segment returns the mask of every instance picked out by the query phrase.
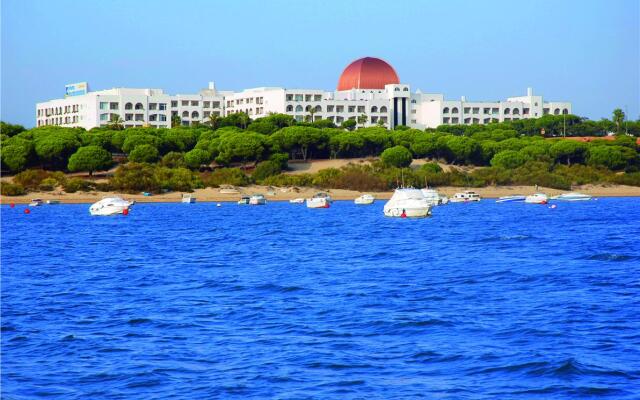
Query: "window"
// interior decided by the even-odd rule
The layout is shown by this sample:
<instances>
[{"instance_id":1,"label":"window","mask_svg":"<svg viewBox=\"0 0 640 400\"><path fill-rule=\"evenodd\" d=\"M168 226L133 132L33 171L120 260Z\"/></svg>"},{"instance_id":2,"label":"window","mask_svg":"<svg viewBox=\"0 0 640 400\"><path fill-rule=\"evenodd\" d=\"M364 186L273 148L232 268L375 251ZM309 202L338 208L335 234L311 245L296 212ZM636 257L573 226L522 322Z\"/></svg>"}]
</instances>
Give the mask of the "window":
<instances>
[{"instance_id":1,"label":"window","mask_svg":"<svg viewBox=\"0 0 640 400\"><path fill-rule=\"evenodd\" d=\"M220 103L219 101L216 101L212 102L212 108L220 108Z\"/></svg>"},{"instance_id":2,"label":"window","mask_svg":"<svg viewBox=\"0 0 640 400\"><path fill-rule=\"evenodd\" d=\"M165 103L159 103L159 110L163 111L166 110L167 106L166 108L167 104Z\"/></svg>"},{"instance_id":3,"label":"window","mask_svg":"<svg viewBox=\"0 0 640 400\"><path fill-rule=\"evenodd\" d=\"M303 107L301 105L297 105L295 109L296 112L301 112L303 111Z\"/></svg>"},{"instance_id":4,"label":"window","mask_svg":"<svg viewBox=\"0 0 640 400\"><path fill-rule=\"evenodd\" d=\"M133 114L129 113L128 113L126 114L125 115L125 121L132 121L133 119Z\"/></svg>"},{"instance_id":5,"label":"window","mask_svg":"<svg viewBox=\"0 0 640 400\"><path fill-rule=\"evenodd\" d=\"M308 94L306 95L305 96L305 101L307 101L307 102L312 100L312 95Z\"/></svg>"},{"instance_id":6,"label":"window","mask_svg":"<svg viewBox=\"0 0 640 400\"><path fill-rule=\"evenodd\" d=\"M135 117L135 121L144 121L144 114L136 114Z\"/></svg>"},{"instance_id":7,"label":"window","mask_svg":"<svg viewBox=\"0 0 640 400\"><path fill-rule=\"evenodd\" d=\"M505 108L503 113L506 115L509 115L510 113L510 108Z\"/></svg>"},{"instance_id":8,"label":"window","mask_svg":"<svg viewBox=\"0 0 640 400\"><path fill-rule=\"evenodd\" d=\"M568 113L568 109L564 108L566 109L563 109L562 114L567 115Z\"/></svg>"},{"instance_id":9,"label":"window","mask_svg":"<svg viewBox=\"0 0 640 400\"><path fill-rule=\"evenodd\" d=\"M523 113L524 115L528 115L529 113L529 108L523 108Z\"/></svg>"},{"instance_id":10,"label":"window","mask_svg":"<svg viewBox=\"0 0 640 400\"><path fill-rule=\"evenodd\" d=\"M543 108L543 115L548 115L549 113L549 108Z\"/></svg>"},{"instance_id":11,"label":"window","mask_svg":"<svg viewBox=\"0 0 640 400\"><path fill-rule=\"evenodd\" d=\"M196 119L199 118L199 113L197 111L193 111L191 115L192 119Z\"/></svg>"},{"instance_id":12,"label":"window","mask_svg":"<svg viewBox=\"0 0 640 400\"><path fill-rule=\"evenodd\" d=\"M472 107L472 112L473 114L477 114L479 113L479 109L478 107L474 107L473 109Z\"/></svg>"},{"instance_id":13,"label":"window","mask_svg":"<svg viewBox=\"0 0 640 400\"><path fill-rule=\"evenodd\" d=\"M314 95L314 101L320 101L322 100L322 96L320 95Z\"/></svg>"},{"instance_id":14,"label":"window","mask_svg":"<svg viewBox=\"0 0 640 400\"><path fill-rule=\"evenodd\" d=\"M463 113L465 114L469 114L470 112L470 107L466 107L462 110L464 110Z\"/></svg>"},{"instance_id":15,"label":"window","mask_svg":"<svg viewBox=\"0 0 640 400\"><path fill-rule=\"evenodd\" d=\"M490 112L490 108L484 108L483 110L483 114L489 114Z\"/></svg>"},{"instance_id":16,"label":"window","mask_svg":"<svg viewBox=\"0 0 640 400\"><path fill-rule=\"evenodd\" d=\"M381 108L380 106L380 113L387 113L388 111L387 112L387 108L386 106L382 106Z\"/></svg>"},{"instance_id":17,"label":"window","mask_svg":"<svg viewBox=\"0 0 640 400\"><path fill-rule=\"evenodd\" d=\"M293 106L291 105L289 105L286 107L286 111L289 112L293 112Z\"/></svg>"},{"instance_id":18,"label":"window","mask_svg":"<svg viewBox=\"0 0 640 400\"><path fill-rule=\"evenodd\" d=\"M351 113L355 112L356 107L354 106L348 106L348 112Z\"/></svg>"},{"instance_id":19,"label":"window","mask_svg":"<svg viewBox=\"0 0 640 400\"><path fill-rule=\"evenodd\" d=\"M107 113L102 113L104 114L100 114L100 120L103 121L108 121L109 119L109 114Z\"/></svg>"},{"instance_id":20,"label":"window","mask_svg":"<svg viewBox=\"0 0 640 400\"><path fill-rule=\"evenodd\" d=\"M178 101L171 101L171 107L173 108L177 108L178 106Z\"/></svg>"},{"instance_id":21,"label":"window","mask_svg":"<svg viewBox=\"0 0 640 400\"><path fill-rule=\"evenodd\" d=\"M210 101L204 101L203 104L203 108L210 108Z\"/></svg>"},{"instance_id":22,"label":"window","mask_svg":"<svg viewBox=\"0 0 640 400\"><path fill-rule=\"evenodd\" d=\"M411 114L416 114L416 110L414 109L412 109L411 112Z\"/></svg>"},{"instance_id":23,"label":"window","mask_svg":"<svg viewBox=\"0 0 640 400\"><path fill-rule=\"evenodd\" d=\"M363 106L358 106L357 108L357 112L360 113L364 113L365 111L365 107Z\"/></svg>"},{"instance_id":24,"label":"window","mask_svg":"<svg viewBox=\"0 0 640 400\"><path fill-rule=\"evenodd\" d=\"M376 106L372 106L371 109L371 113L377 113L378 109ZM372 121L373 123L373 120Z\"/></svg>"},{"instance_id":25,"label":"window","mask_svg":"<svg viewBox=\"0 0 640 400\"><path fill-rule=\"evenodd\" d=\"M515 108L514 107L512 114L514 115L518 115L520 114L519 109Z\"/></svg>"},{"instance_id":26,"label":"window","mask_svg":"<svg viewBox=\"0 0 640 400\"><path fill-rule=\"evenodd\" d=\"M157 114L150 114L149 117L149 121L155 121L153 122L157 121Z\"/></svg>"},{"instance_id":27,"label":"window","mask_svg":"<svg viewBox=\"0 0 640 400\"><path fill-rule=\"evenodd\" d=\"M156 110L157 108L157 103L149 103L149 110Z\"/></svg>"},{"instance_id":28,"label":"window","mask_svg":"<svg viewBox=\"0 0 640 400\"><path fill-rule=\"evenodd\" d=\"M119 106L120 105L116 102L111 102L110 105L110 110L118 110Z\"/></svg>"},{"instance_id":29,"label":"window","mask_svg":"<svg viewBox=\"0 0 640 400\"><path fill-rule=\"evenodd\" d=\"M449 108L447 107L446 107L443 109L443 113L446 114L450 113L449 112Z\"/></svg>"},{"instance_id":30,"label":"window","mask_svg":"<svg viewBox=\"0 0 640 400\"><path fill-rule=\"evenodd\" d=\"M406 86L403 90L403 91L408 92L409 90Z\"/></svg>"},{"instance_id":31,"label":"window","mask_svg":"<svg viewBox=\"0 0 640 400\"><path fill-rule=\"evenodd\" d=\"M143 110L144 108L142 104L143 103L136 103L135 108L135 110Z\"/></svg>"},{"instance_id":32,"label":"window","mask_svg":"<svg viewBox=\"0 0 640 400\"><path fill-rule=\"evenodd\" d=\"M396 91L400 91L400 88L397 87L393 90Z\"/></svg>"},{"instance_id":33,"label":"window","mask_svg":"<svg viewBox=\"0 0 640 400\"><path fill-rule=\"evenodd\" d=\"M189 105L189 101L184 100L182 101L181 102L181 106L187 106Z\"/></svg>"},{"instance_id":34,"label":"window","mask_svg":"<svg viewBox=\"0 0 640 400\"><path fill-rule=\"evenodd\" d=\"M183 119L184 118L188 118L189 117L189 113L188 111L184 111L182 114Z\"/></svg>"},{"instance_id":35,"label":"window","mask_svg":"<svg viewBox=\"0 0 640 400\"><path fill-rule=\"evenodd\" d=\"M199 101L191 101L191 106L199 106Z\"/></svg>"},{"instance_id":36,"label":"window","mask_svg":"<svg viewBox=\"0 0 640 400\"><path fill-rule=\"evenodd\" d=\"M303 95L301 94L296 94L295 97L295 101L302 101L303 99Z\"/></svg>"},{"instance_id":37,"label":"window","mask_svg":"<svg viewBox=\"0 0 640 400\"><path fill-rule=\"evenodd\" d=\"M108 103L106 102L100 102L100 110L107 110L108 108Z\"/></svg>"},{"instance_id":38,"label":"window","mask_svg":"<svg viewBox=\"0 0 640 400\"><path fill-rule=\"evenodd\" d=\"M451 122L454 124L458 124L459 122L459 118L457 117L452 117Z\"/></svg>"},{"instance_id":39,"label":"window","mask_svg":"<svg viewBox=\"0 0 640 400\"><path fill-rule=\"evenodd\" d=\"M334 111L334 107L336 106L332 105L328 105L327 108L327 112L332 112Z\"/></svg>"},{"instance_id":40,"label":"window","mask_svg":"<svg viewBox=\"0 0 640 400\"><path fill-rule=\"evenodd\" d=\"M291 94L287 94L286 97L286 101L293 101L293 95Z\"/></svg>"},{"instance_id":41,"label":"window","mask_svg":"<svg viewBox=\"0 0 640 400\"><path fill-rule=\"evenodd\" d=\"M493 114L497 114L499 113L499 109L497 108L492 108L491 113Z\"/></svg>"},{"instance_id":42,"label":"window","mask_svg":"<svg viewBox=\"0 0 640 400\"><path fill-rule=\"evenodd\" d=\"M336 112L340 113L344 112L344 106L340 105L338 106L336 106Z\"/></svg>"},{"instance_id":43,"label":"window","mask_svg":"<svg viewBox=\"0 0 640 400\"><path fill-rule=\"evenodd\" d=\"M160 114L159 116L159 120L162 121L167 121L167 116L163 114Z\"/></svg>"}]
</instances>

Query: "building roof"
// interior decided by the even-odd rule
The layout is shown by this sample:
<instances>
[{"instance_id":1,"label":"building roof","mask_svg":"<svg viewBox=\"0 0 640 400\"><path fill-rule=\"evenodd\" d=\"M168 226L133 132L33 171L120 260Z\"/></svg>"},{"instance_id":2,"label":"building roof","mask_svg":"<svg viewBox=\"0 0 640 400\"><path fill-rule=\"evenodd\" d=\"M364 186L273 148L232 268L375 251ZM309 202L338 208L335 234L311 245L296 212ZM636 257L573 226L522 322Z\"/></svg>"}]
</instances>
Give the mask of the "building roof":
<instances>
[{"instance_id":1,"label":"building roof","mask_svg":"<svg viewBox=\"0 0 640 400\"><path fill-rule=\"evenodd\" d=\"M337 89L338 91L354 89L383 89L386 84L400 84L399 78L392 66L383 60L371 57L365 57L354 61L345 68L339 79Z\"/></svg>"}]
</instances>

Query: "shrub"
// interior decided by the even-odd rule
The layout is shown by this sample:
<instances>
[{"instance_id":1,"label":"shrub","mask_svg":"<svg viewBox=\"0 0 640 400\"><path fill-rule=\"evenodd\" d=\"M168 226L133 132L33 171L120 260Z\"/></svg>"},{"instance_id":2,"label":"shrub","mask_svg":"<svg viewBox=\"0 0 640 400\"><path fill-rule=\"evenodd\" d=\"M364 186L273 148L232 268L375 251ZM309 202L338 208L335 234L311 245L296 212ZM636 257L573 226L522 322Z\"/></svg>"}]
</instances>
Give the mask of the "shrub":
<instances>
[{"instance_id":1,"label":"shrub","mask_svg":"<svg viewBox=\"0 0 640 400\"><path fill-rule=\"evenodd\" d=\"M206 187L218 187L224 184L238 186L245 186L251 183L250 178L245 175L239 168L219 168L210 173L201 174L202 181Z\"/></svg>"},{"instance_id":2,"label":"shrub","mask_svg":"<svg viewBox=\"0 0 640 400\"><path fill-rule=\"evenodd\" d=\"M269 160L276 162L280 165L280 169L285 171L288 167L288 154L284 153L273 153L269 158Z\"/></svg>"},{"instance_id":3,"label":"shrub","mask_svg":"<svg viewBox=\"0 0 640 400\"><path fill-rule=\"evenodd\" d=\"M32 190L36 190L39 186L42 181L51 175L46 171L38 169L31 169L19 173L14 176L13 181L27 189Z\"/></svg>"},{"instance_id":4,"label":"shrub","mask_svg":"<svg viewBox=\"0 0 640 400\"><path fill-rule=\"evenodd\" d=\"M412 160L412 153L406 148L402 146L395 146L383 151L381 158L386 165L393 166L402 168L407 167L411 164Z\"/></svg>"},{"instance_id":5,"label":"shrub","mask_svg":"<svg viewBox=\"0 0 640 400\"><path fill-rule=\"evenodd\" d=\"M109 182L114 189L127 193L136 193L144 191L149 192L159 192L160 186L155 175L155 170L152 165L130 162L128 164L119 166L116 170L114 175Z\"/></svg>"},{"instance_id":6,"label":"shrub","mask_svg":"<svg viewBox=\"0 0 640 400\"><path fill-rule=\"evenodd\" d=\"M7 182L0 182L0 194L4 196L18 196L26 194L27 192L23 186L19 184L15 184Z\"/></svg>"},{"instance_id":7,"label":"shrub","mask_svg":"<svg viewBox=\"0 0 640 400\"><path fill-rule=\"evenodd\" d=\"M158 160L159 156L158 150L153 145L147 144L142 144L135 147L129 154L129 160L138 163L152 163Z\"/></svg>"},{"instance_id":8,"label":"shrub","mask_svg":"<svg viewBox=\"0 0 640 400\"><path fill-rule=\"evenodd\" d=\"M160 164L165 167L172 168L181 168L186 167L186 164L184 154L179 152L170 152L162 157Z\"/></svg>"},{"instance_id":9,"label":"shrub","mask_svg":"<svg viewBox=\"0 0 640 400\"><path fill-rule=\"evenodd\" d=\"M439 173L443 171L439 164L435 163L426 163L420 167L420 171L426 172L429 173Z\"/></svg>"},{"instance_id":10,"label":"shrub","mask_svg":"<svg viewBox=\"0 0 640 400\"><path fill-rule=\"evenodd\" d=\"M43 179L38 187L40 191L51 191L55 189L58 184L58 181L54 178L46 178L44 179Z\"/></svg>"},{"instance_id":11,"label":"shrub","mask_svg":"<svg viewBox=\"0 0 640 400\"><path fill-rule=\"evenodd\" d=\"M511 169L516 168L524 164L526 160L525 160L524 156L517 151L513 150L503 150L496 154L491 160L491 165L495 167L506 169Z\"/></svg>"},{"instance_id":12,"label":"shrub","mask_svg":"<svg viewBox=\"0 0 640 400\"><path fill-rule=\"evenodd\" d=\"M2 163L8 167L12 172L18 172L24 170L28 162L30 152L28 148L24 146L16 145L9 145L7 146L3 146L1 154Z\"/></svg>"},{"instance_id":13,"label":"shrub","mask_svg":"<svg viewBox=\"0 0 640 400\"><path fill-rule=\"evenodd\" d=\"M186 163L189 168L196 169L200 167L201 165L209 163L211 159L211 155L208 151L200 149L194 149L184 154L184 159Z\"/></svg>"},{"instance_id":14,"label":"shrub","mask_svg":"<svg viewBox=\"0 0 640 400\"><path fill-rule=\"evenodd\" d=\"M155 177L161 188L174 191L191 191L196 188L203 187L202 182L197 174L186 168L179 168L171 169L164 167L160 167L155 169Z\"/></svg>"},{"instance_id":15,"label":"shrub","mask_svg":"<svg viewBox=\"0 0 640 400\"><path fill-rule=\"evenodd\" d=\"M91 182L78 178L73 178L66 181L63 186L64 191L68 193L74 193L78 191L82 191L86 192L91 190L92 186Z\"/></svg>"},{"instance_id":16,"label":"shrub","mask_svg":"<svg viewBox=\"0 0 640 400\"><path fill-rule=\"evenodd\" d=\"M278 175L282 171L281 164L276 161L265 161L259 163L256 168L252 176L256 181L260 181L270 176Z\"/></svg>"},{"instance_id":17,"label":"shrub","mask_svg":"<svg viewBox=\"0 0 640 400\"><path fill-rule=\"evenodd\" d=\"M306 173L304 174L281 174L265 178L261 183L265 185L274 186L311 186L313 181L313 175Z\"/></svg>"}]
</instances>

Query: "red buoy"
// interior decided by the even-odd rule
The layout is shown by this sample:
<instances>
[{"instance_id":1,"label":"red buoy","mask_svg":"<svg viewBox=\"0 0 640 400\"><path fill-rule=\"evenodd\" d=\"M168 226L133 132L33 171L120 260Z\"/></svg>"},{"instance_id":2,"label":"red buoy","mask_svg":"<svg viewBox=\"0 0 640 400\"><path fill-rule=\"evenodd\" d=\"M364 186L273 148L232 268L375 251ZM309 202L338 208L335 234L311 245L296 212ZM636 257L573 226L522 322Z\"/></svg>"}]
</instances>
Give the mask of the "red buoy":
<instances>
[{"instance_id":1,"label":"red buoy","mask_svg":"<svg viewBox=\"0 0 640 400\"><path fill-rule=\"evenodd\" d=\"M14 208L15 206L15 204L14 203L10 203L10 208Z\"/></svg>"},{"instance_id":2,"label":"red buoy","mask_svg":"<svg viewBox=\"0 0 640 400\"><path fill-rule=\"evenodd\" d=\"M25 214L30 214L30 209L28 208L27 207L24 211Z\"/></svg>"},{"instance_id":3,"label":"red buoy","mask_svg":"<svg viewBox=\"0 0 640 400\"><path fill-rule=\"evenodd\" d=\"M407 216L405 212L404 211L401 215L401 218L406 218Z\"/></svg>"},{"instance_id":4,"label":"red buoy","mask_svg":"<svg viewBox=\"0 0 640 400\"><path fill-rule=\"evenodd\" d=\"M125 208L122 213L122 214L126 216L126 214L127 216L129 212L128 208Z\"/></svg>"}]
</instances>

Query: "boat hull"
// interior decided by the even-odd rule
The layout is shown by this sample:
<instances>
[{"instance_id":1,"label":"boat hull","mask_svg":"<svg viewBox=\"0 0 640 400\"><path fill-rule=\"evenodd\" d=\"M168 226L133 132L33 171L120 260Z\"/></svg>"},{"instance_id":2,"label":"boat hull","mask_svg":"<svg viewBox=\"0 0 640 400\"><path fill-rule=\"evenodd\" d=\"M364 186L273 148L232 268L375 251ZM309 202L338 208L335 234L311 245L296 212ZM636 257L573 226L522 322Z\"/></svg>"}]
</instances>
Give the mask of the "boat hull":
<instances>
[{"instance_id":1,"label":"boat hull","mask_svg":"<svg viewBox=\"0 0 640 400\"><path fill-rule=\"evenodd\" d=\"M391 207L384 209L384 214L386 217L399 218L425 218L431 216L431 207L415 208L409 208Z\"/></svg>"},{"instance_id":2,"label":"boat hull","mask_svg":"<svg viewBox=\"0 0 640 400\"><path fill-rule=\"evenodd\" d=\"M524 202L526 198L526 196L522 195L524 196L510 196L500 197L500 198L496 200L496 203L516 202Z\"/></svg>"},{"instance_id":3,"label":"boat hull","mask_svg":"<svg viewBox=\"0 0 640 400\"><path fill-rule=\"evenodd\" d=\"M306 204L307 208L328 208L331 206L330 205L329 201L325 198L311 198L306 200Z\"/></svg>"}]
</instances>

